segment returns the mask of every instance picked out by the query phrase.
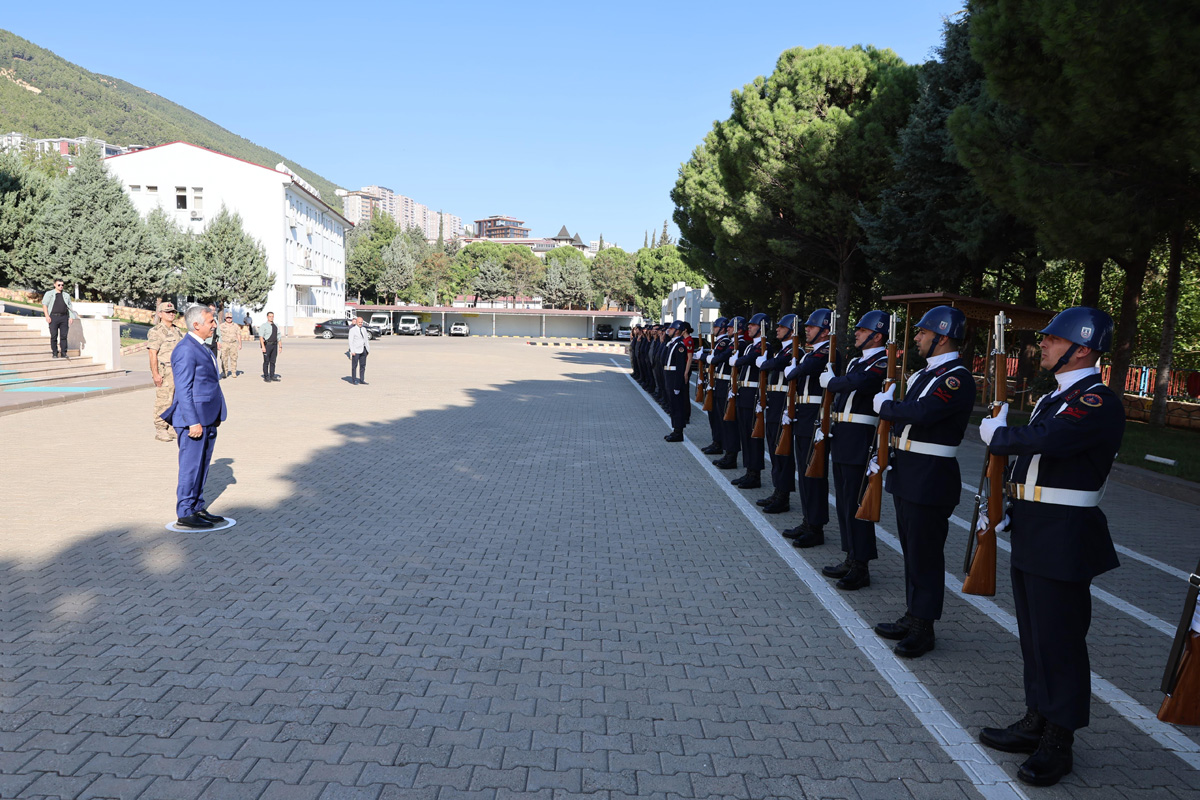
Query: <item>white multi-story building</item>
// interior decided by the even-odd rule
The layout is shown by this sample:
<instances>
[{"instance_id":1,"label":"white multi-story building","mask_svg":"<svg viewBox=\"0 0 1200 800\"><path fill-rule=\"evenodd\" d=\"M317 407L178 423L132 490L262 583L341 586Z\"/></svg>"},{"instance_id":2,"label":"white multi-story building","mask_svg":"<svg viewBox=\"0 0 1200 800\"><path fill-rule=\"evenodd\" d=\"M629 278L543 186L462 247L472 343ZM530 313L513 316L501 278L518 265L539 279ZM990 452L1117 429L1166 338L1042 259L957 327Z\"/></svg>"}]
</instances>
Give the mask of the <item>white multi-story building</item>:
<instances>
[{"instance_id":1,"label":"white multi-story building","mask_svg":"<svg viewBox=\"0 0 1200 800\"><path fill-rule=\"evenodd\" d=\"M264 309L251 313L257 327L269 311L275 312L275 322L287 332L310 333L313 320L345 316L345 235L351 224L290 173L265 167L184 142L176 142L105 159L107 170L122 181L125 190L142 216L160 207L186 231L199 235L222 206L240 215L245 231L265 248L268 268L276 277Z\"/></svg>"},{"instance_id":2,"label":"white multi-story building","mask_svg":"<svg viewBox=\"0 0 1200 800\"><path fill-rule=\"evenodd\" d=\"M7 134L0 135L0 152L6 152L10 150L23 151L30 140L24 134L17 132L11 132Z\"/></svg>"}]
</instances>

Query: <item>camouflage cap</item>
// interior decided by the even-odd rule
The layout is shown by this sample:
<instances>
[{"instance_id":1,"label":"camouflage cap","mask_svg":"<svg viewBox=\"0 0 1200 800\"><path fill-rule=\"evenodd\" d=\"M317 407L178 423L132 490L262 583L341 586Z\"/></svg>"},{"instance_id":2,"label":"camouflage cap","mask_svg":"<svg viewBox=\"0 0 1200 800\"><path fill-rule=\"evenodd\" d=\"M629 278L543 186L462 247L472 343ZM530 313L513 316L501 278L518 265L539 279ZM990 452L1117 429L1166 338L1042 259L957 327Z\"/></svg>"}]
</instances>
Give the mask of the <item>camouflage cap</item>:
<instances>
[{"instance_id":1,"label":"camouflage cap","mask_svg":"<svg viewBox=\"0 0 1200 800\"><path fill-rule=\"evenodd\" d=\"M157 311L161 312L164 311L176 311L175 307L173 303L168 301L164 301L157 304Z\"/></svg>"}]
</instances>

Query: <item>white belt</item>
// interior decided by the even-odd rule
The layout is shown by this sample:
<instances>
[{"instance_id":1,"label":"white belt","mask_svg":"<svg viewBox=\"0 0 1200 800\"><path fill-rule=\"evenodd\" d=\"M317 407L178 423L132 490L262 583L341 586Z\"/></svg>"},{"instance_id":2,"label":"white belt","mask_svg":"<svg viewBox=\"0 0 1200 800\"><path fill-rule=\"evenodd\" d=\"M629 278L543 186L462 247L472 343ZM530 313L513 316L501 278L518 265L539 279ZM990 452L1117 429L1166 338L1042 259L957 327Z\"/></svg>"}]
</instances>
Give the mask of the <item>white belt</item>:
<instances>
[{"instance_id":1,"label":"white belt","mask_svg":"<svg viewBox=\"0 0 1200 800\"><path fill-rule=\"evenodd\" d=\"M775 386L769 386L767 391L778 392L788 392L790 387L785 386L781 387Z\"/></svg>"},{"instance_id":2,"label":"white belt","mask_svg":"<svg viewBox=\"0 0 1200 800\"><path fill-rule=\"evenodd\" d=\"M797 395L796 400L796 404L821 404L823 400L823 395Z\"/></svg>"},{"instance_id":3,"label":"white belt","mask_svg":"<svg viewBox=\"0 0 1200 800\"><path fill-rule=\"evenodd\" d=\"M1010 499L1077 507L1094 507L1098 506L1103 495L1103 490L1093 491L1063 489L1025 484L1008 483L1005 488Z\"/></svg>"},{"instance_id":4,"label":"white belt","mask_svg":"<svg viewBox=\"0 0 1200 800\"><path fill-rule=\"evenodd\" d=\"M738 385L740 389L741 388L758 388L758 382L754 381L740 381Z\"/></svg>"},{"instance_id":5,"label":"white belt","mask_svg":"<svg viewBox=\"0 0 1200 800\"><path fill-rule=\"evenodd\" d=\"M678 368L674 366L665 366L663 369L666 371L676 371Z\"/></svg>"},{"instance_id":6,"label":"white belt","mask_svg":"<svg viewBox=\"0 0 1200 800\"><path fill-rule=\"evenodd\" d=\"M898 451L910 452L932 456L947 458L956 458L959 446L949 446L907 439L903 440L898 440L893 437L893 445Z\"/></svg>"},{"instance_id":7,"label":"white belt","mask_svg":"<svg viewBox=\"0 0 1200 800\"><path fill-rule=\"evenodd\" d=\"M841 412L833 414L834 421L869 425L873 426L877 424L879 417L874 415L858 414L846 412Z\"/></svg>"}]
</instances>

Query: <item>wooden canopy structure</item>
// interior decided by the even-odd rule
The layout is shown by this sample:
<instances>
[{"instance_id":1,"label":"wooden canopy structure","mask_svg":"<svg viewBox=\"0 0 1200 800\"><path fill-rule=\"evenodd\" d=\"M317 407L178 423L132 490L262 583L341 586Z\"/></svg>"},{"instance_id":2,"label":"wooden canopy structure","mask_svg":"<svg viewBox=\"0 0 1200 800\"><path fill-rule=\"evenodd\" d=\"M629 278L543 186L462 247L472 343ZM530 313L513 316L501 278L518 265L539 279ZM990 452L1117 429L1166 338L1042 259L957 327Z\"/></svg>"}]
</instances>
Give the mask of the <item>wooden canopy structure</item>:
<instances>
[{"instance_id":1,"label":"wooden canopy structure","mask_svg":"<svg viewBox=\"0 0 1200 800\"><path fill-rule=\"evenodd\" d=\"M970 326L981 324L990 326L996 315L1003 311L1010 322L1009 329L1015 331L1037 331L1044 327L1053 316L1053 312L990 300L966 297L944 292L885 296L881 299L886 303L902 304L906 305L903 361L902 366L903 373L907 375L908 346L909 332L918 320L931 308L942 305L954 307L963 312Z\"/></svg>"}]
</instances>

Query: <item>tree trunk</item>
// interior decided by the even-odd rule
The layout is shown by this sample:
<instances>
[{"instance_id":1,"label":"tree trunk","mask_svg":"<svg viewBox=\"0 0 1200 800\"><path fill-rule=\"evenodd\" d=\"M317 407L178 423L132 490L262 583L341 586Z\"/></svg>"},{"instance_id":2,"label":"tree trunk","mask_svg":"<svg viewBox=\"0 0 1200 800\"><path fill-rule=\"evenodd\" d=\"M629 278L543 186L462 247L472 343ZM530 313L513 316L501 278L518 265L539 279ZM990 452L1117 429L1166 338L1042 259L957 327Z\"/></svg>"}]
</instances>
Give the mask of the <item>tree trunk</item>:
<instances>
[{"instance_id":1,"label":"tree trunk","mask_svg":"<svg viewBox=\"0 0 1200 800\"><path fill-rule=\"evenodd\" d=\"M836 327L839 342L843 343L843 348L852 349L852 342L847 338L853 277L853 259L847 258L842 261L839 270L835 302L835 308L838 316Z\"/></svg>"},{"instance_id":2,"label":"tree trunk","mask_svg":"<svg viewBox=\"0 0 1200 800\"><path fill-rule=\"evenodd\" d=\"M1103 259L1083 262L1083 280L1080 306L1099 307L1100 301L1101 283L1104 263Z\"/></svg>"},{"instance_id":3,"label":"tree trunk","mask_svg":"<svg viewBox=\"0 0 1200 800\"><path fill-rule=\"evenodd\" d=\"M1119 397L1123 397L1125 383L1132 356L1133 347L1137 332L1137 317L1148 267L1150 253L1135 253L1132 259L1117 262L1125 273L1120 312L1115 331L1111 373L1109 385Z\"/></svg>"},{"instance_id":4,"label":"tree trunk","mask_svg":"<svg viewBox=\"0 0 1200 800\"><path fill-rule=\"evenodd\" d=\"M1184 237L1185 233L1184 228L1180 227L1172 231L1169 237L1170 247L1162 333L1150 418L1150 425L1162 427L1166 425L1167 393L1170 376L1176 332Z\"/></svg>"},{"instance_id":5,"label":"tree trunk","mask_svg":"<svg viewBox=\"0 0 1200 800\"><path fill-rule=\"evenodd\" d=\"M1020 351L1017 376L1018 382L1022 387L1027 387L1037 372L1040 362L1040 349L1033 331L1020 331L1017 335L1017 341ZM1019 294L1019 304L1030 307L1037 307L1037 298L1038 280L1045 267L1045 261L1036 253L1026 260L1024 273Z\"/></svg>"}]
</instances>

